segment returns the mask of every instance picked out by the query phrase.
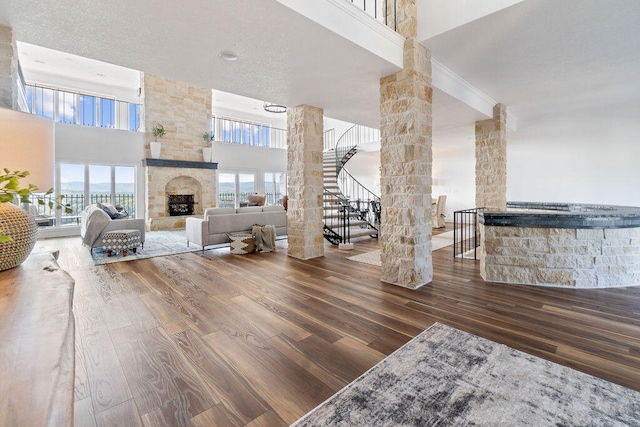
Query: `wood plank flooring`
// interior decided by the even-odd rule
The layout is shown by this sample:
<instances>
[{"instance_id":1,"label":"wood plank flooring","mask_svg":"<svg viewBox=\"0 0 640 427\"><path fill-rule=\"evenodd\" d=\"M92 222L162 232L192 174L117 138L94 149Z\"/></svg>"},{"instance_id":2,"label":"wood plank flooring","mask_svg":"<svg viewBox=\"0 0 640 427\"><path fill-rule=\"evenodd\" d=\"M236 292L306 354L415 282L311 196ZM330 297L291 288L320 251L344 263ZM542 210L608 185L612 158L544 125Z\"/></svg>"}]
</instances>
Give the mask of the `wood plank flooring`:
<instances>
[{"instance_id":1,"label":"wood plank flooring","mask_svg":"<svg viewBox=\"0 0 640 427\"><path fill-rule=\"evenodd\" d=\"M213 426L287 426L436 321L640 391L640 287L603 290L571 290L485 283L480 277L477 261L452 258L452 246L434 252L434 281L415 292L379 282L380 268L347 260L347 256L379 249L377 241L367 238L356 243L354 251L345 252L326 245L325 257L304 262L286 256L286 241L278 241L278 252L242 256L229 254L228 248L98 266L94 266L79 238L39 240L35 250L60 249L60 264L75 278L76 356L75 420L76 426Z\"/></svg>"}]
</instances>

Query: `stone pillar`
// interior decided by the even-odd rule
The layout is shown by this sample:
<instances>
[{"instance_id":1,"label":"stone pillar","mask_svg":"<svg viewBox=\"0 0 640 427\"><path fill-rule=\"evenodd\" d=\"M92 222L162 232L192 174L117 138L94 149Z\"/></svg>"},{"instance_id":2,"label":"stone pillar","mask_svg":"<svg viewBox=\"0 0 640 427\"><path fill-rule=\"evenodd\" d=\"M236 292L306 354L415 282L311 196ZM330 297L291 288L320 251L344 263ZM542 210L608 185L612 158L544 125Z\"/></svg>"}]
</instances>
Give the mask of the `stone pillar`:
<instances>
[{"instance_id":1,"label":"stone pillar","mask_svg":"<svg viewBox=\"0 0 640 427\"><path fill-rule=\"evenodd\" d=\"M493 118L476 122L475 128L476 144L476 207L482 207L502 211L506 210L507 161L506 156L507 151L506 142L506 106L497 103L493 110Z\"/></svg>"},{"instance_id":2,"label":"stone pillar","mask_svg":"<svg viewBox=\"0 0 640 427\"><path fill-rule=\"evenodd\" d=\"M288 175L288 206L287 219L288 241L288 255L300 259L307 259L324 256L323 215L323 110L306 105L288 109L287 123L288 161L287 171Z\"/></svg>"},{"instance_id":3,"label":"stone pillar","mask_svg":"<svg viewBox=\"0 0 640 427\"><path fill-rule=\"evenodd\" d=\"M9 109L25 111L27 109L23 96L23 102L20 102L21 84L18 70L19 58L18 60L17 47L13 35L12 28L4 25L0 25L0 107Z\"/></svg>"},{"instance_id":4,"label":"stone pillar","mask_svg":"<svg viewBox=\"0 0 640 427\"><path fill-rule=\"evenodd\" d=\"M430 53L412 36L405 41L403 70L381 79L381 191L382 219L380 234L382 281L409 288L415 289L431 281L433 276L431 249L432 225L431 220L432 150L432 98Z\"/></svg>"}]
</instances>

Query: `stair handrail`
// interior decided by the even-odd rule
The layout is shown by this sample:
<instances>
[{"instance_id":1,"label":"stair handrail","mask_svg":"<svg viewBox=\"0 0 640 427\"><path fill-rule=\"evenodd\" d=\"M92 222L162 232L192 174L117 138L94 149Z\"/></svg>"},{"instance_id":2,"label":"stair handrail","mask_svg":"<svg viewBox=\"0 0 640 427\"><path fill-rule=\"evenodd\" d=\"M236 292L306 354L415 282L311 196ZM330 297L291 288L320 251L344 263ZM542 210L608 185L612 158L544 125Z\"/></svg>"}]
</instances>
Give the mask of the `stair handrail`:
<instances>
[{"instance_id":1,"label":"stair handrail","mask_svg":"<svg viewBox=\"0 0 640 427\"><path fill-rule=\"evenodd\" d=\"M349 201L352 209L360 213L360 217L368 222L377 230L374 224L380 223L380 196L371 191L360 182L343 167L338 175L338 187L343 194L347 201Z\"/></svg>"},{"instance_id":2,"label":"stair handrail","mask_svg":"<svg viewBox=\"0 0 640 427\"><path fill-rule=\"evenodd\" d=\"M350 237L349 233L350 225L350 217L348 214L351 205L348 199L342 194L333 192L324 187L323 190L323 198L328 198L325 196L334 196L337 200L338 204L341 208L337 211L341 216L336 217L325 210L323 218L324 237L333 244L346 243L350 243ZM342 228L342 234L338 234L333 230L337 228Z\"/></svg>"},{"instance_id":3,"label":"stair handrail","mask_svg":"<svg viewBox=\"0 0 640 427\"><path fill-rule=\"evenodd\" d=\"M338 140L335 145L336 167L336 174L340 171L344 165L355 153L358 147L364 144L376 142L380 140L380 133L378 129L368 127L356 124L347 130Z\"/></svg>"}]
</instances>

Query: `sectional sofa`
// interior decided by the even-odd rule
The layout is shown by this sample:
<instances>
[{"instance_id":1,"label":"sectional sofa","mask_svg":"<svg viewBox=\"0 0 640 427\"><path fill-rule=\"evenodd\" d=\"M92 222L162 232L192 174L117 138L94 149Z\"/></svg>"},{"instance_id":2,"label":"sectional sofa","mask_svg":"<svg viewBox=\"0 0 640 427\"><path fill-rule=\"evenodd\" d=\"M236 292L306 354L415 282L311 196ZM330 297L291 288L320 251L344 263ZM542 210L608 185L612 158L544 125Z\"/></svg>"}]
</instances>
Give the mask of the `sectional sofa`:
<instances>
[{"instance_id":1,"label":"sectional sofa","mask_svg":"<svg viewBox=\"0 0 640 427\"><path fill-rule=\"evenodd\" d=\"M203 219L191 217L186 219L186 232L188 244L193 243L203 247L216 244L229 243L226 232L251 232L253 224L274 225L278 236L287 235L287 225L286 212L282 205L268 205L266 206L258 206L235 208L209 208L204 211Z\"/></svg>"}]
</instances>

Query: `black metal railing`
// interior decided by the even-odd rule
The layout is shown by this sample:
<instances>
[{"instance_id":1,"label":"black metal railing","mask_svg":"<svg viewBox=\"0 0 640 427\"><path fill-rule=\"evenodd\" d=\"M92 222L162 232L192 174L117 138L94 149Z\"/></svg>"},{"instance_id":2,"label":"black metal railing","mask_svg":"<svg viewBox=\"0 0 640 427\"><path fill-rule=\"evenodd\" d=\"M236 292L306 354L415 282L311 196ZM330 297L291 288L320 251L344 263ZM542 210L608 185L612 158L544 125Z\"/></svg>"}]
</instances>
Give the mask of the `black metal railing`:
<instances>
[{"instance_id":1,"label":"black metal railing","mask_svg":"<svg viewBox=\"0 0 640 427\"><path fill-rule=\"evenodd\" d=\"M359 125L355 125L350 128L340 137L335 146L336 168L336 173L340 172L345 163L357 152L359 146L372 143L377 143L380 139L380 133L378 129L371 128Z\"/></svg>"},{"instance_id":2,"label":"black metal railing","mask_svg":"<svg viewBox=\"0 0 640 427\"><path fill-rule=\"evenodd\" d=\"M469 257L473 252L473 259L477 261L478 257L477 249L480 244L480 238L478 224L478 212L485 208L474 208L458 211L454 211L454 258L459 257Z\"/></svg>"},{"instance_id":3,"label":"black metal railing","mask_svg":"<svg viewBox=\"0 0 640 427\"><path fill-rule=\"evenodd\" d=\"M380 223L380 197L371 191L363 185L349 173L346 169L342 168L338 176L338 185L344 197L349 200L351 206L354 211L358 212L361 219L366 221L373 225Z\"/></svg>"},{"instance_id":4,"label":"black metal railing","mask_svg":"<svg viewBox=\"0 0 640 427\"><path fill-rule=\"evenodd\" d=\"M112 201L111 193L91 193L88 204L85 204L85 198L83 194L70 194L63 194L61 204L70 206L72 213L67 213L63 210L59 210L60 216L60 225L80 225L80 212L89 204L102 203L112 203L117 206L122 207L129 215L129 217L135 218L136 210L135 194L131 193L116 193ZM38 218L41 223L44 218L49 220L47 225L54 225L56 219L55 194L40 196L31 196L29 209L30 213ZM43 205L38 202L39 197L44 203ZM52 206L49 205L52 201Z\"/></svg>"},{"instance_id":5,"label":"black metal railing","mask_svg":"<svg viewBox=\"0 0 640 427\"><path fill-rule=\"evenodd\" d=\"M397 20L396 16L397 4L397 0L348 0L353 4L360 8L375 19L389 27L395 31L397 27Z\"/></svg>"},{"instance_id":6,"label":"black metal railing","mask_svg":"<svg viewBox=\"0 0 640 427\"><path fill-rule=\"evenodd\" d=\"M340 194L329 191L325 188L323 192L324 215L323 220L324 237L333 244L347 243L350 242L350 205L349 200L345 198Z\"/></svg>"}]
</instances>

